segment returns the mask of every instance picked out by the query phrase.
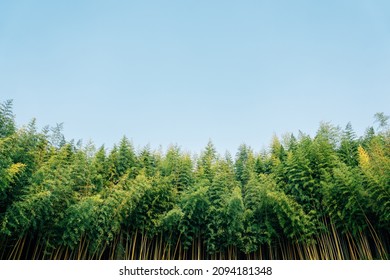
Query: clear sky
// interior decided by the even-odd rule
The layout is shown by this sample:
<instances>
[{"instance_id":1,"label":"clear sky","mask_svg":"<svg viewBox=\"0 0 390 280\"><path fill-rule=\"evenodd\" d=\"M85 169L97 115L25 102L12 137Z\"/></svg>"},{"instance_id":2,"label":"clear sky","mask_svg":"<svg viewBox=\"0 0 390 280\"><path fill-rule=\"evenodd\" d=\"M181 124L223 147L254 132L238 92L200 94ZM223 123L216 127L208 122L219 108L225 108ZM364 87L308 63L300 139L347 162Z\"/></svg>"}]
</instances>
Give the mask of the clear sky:
<instances>
[{"instance_id":1,"label":"clear sky","mask_svg":"<svg viewBox=\"0 0 390 280\"><path fill-rule=\"evenodd\" d=\"M40 127L63 122L66 139L92 139L97 146L104 144L109 148L125 134L137 148L149 144L155 149L161 144L164 150L171 144L177 144L187 151L199 152L211 139L220 152L228 150L234 154L241 143L246 143L257 151L269 145L272 136L300 130L313 135L322 120L344 127L350 120L357 134L362 134L366 127L373 124L373 115L377 112L390 113L390 1L361 0L293 1L201 1L68 1L28 1L0 1L0 100L13 99L17 123L22 126L35 117Z\"/></svg>"}]
</instances>

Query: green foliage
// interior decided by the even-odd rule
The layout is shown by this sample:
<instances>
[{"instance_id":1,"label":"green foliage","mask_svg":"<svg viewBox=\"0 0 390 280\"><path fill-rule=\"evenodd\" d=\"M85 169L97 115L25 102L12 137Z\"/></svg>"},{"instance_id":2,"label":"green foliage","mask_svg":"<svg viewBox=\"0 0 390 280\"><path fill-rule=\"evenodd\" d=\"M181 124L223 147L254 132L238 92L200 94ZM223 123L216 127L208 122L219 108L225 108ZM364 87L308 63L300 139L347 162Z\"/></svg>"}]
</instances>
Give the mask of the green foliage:
<instances>
[{"instance_id":1,"label":"green foliage","mask_svg":"<svg viewBox=\"0 0 390 280\"><path fill-rule=\"evenodd\" d=\"M16 128L15 125L14 116L12 110L13 102L12 100L8 100L3 103L0 103L0 139L3 138L7 137L11 135L15 132Z\"/></svg>"},{"instance_id":2,"label":"green foliage","mask_svg":"<svg viewBox=\"0 0 390 280\"><path fill-rule=\"evenodd\" d=\"M166 152L154 151L148 145L136 153L131 142L125 136L111 149L66 141L62 131L62 124L38 132L34 120L24 127L16 128L12 111L12 101L6 101L0 108L0 258L88 259L109 259L122 258L131 259L272 258L377 258L384 259L389 255L390 207L390 135L387 116L382 113L376 115L378 133L371 126L360 139L356 136L350 124L343 130L326 123L321 124L314 138L299 132L298 138L291 134L273 138L269 150L256 153L247 145L240 145L234 159L228 152L221 158L210 140L199 156L183 153L178 146L170 146Z\"/></svg>"},{"instance_id":3,"label":"green foliage","mask_svg":"<svg viewBox=\"0 0 390 280\"><path fill-rule=\"evenodd\" d=\"M127 138L124 136L120 142L119 146L114 146L110 153L108 157L108 179L114 183L118 183L121 177L125 175L134 178L137 174L137 170L138 164L134 150L133 146Z\"/></svg>"},{"instance_id":4,"label":"green foliage","mask_svg":"<svg viewBox=\"0 0 390 280\"><path fill-rule=\"evenodd\" d=\"M97 192L101 192L104 187L107 187L108 183L107 174L109 173L108 170L108 163L104 146L103 146L98 149L98 150L93 157L91 163L91 179L92 183L95 187Z\"/></svg>"},{"instance_id":5,"label":"green foliage","mask_svg":"<svg viewBox=\"0 0 390 280\"><path fill-rule=\"evenodd\" d=\"M356 235L367 227L367 216L370 212L369 205L369 199L367 191L364 188L363 179L361 173L358 168L348 166L341 162L328 176L327 180L323 181L322 185L324 194L324 205L329 216L336 225L337 228L344 232L351 232Z\"/></svg>"},{"instance_id":6,"label":"green foliage","mask_svg":"<svg viewBox=\"0 0 390 280\"><path fill-rule=\"evenodd\" d=\"M168 150L164 159L161 159L159 169L162 176L166 177L170 185L180 192L192 185L194 181L193 170L193 164L191 159L189 155L181 152L179 147L175 146L171 146Z\"/></svg>"},{"instance_id":7,"label":"green foliage","mask_svg":"<svg viewBox=\"0 0 390 280\"><path fill-rule=\"evenodd\" d=\"M240 182L242 186L246 185L250 178L251 173L254 172L255 166L255 159L252 151L249 147L244 144L242 144L239 148L236 157L235 165L236 179Z\"/></svg>"},{"instance_id":8,"label":"green foliage","mask_svg":"<svg viewBox=\"0 0 390 280\"><path fill-rule=\"evenodd\" d=\"M379 112L374 115L375 121L376 122L378 123L379 129L384 129L388 128L389 124L388 122L390 118L390 116L385 115L383 112Z\"/></svg>"},{"instance_id":9,"label":"green foliage","mask_svg":"<svg viewBox=\"0 0 390 280\"><path fill-rule=\"evenodd\" d=\"M179 202L179 206L183 214L179 228L180 232L183 237L183 244L184 248L189 248L194 237L205 235L207 231L207 226L209 218L209 212L210 202L207 196L209 186L205 185L201 183L199 183L188 189L183 193Z\"/></svg>"},{"instance_id":10,"label":"green foliage","mask_svg":"<svg viewBox=\"0 0 390 280\"><path fill-rule=\"evenodd\" d=\"M376 136L369 144L366 152L365 148L359 147L359 166L364 176L363 180L366 184L368 190L368 194L370 198L370 204L379 217L380 225L390 230L390 150L390 137Z\"/></svg>"},{"instance_id":11,"label":"green foliage","mask_svg":"<svg viewBox=\"0 0 390 280\"><path fill-rule=\"evenodd\" d=\"M235 176L233 166L227 161L220 161L216 167L216 172L212 183L207 190L207 196L210 203L208 212L209 214L209 221L207 226L206 239L207 247L209 253L213 253L223 251L227 246L232 244L237 245L240 239L236 238L240 236L241 229L240 224L242 219L236 220L229 220L232 219L240 218L240 213L243 212L243 206L241 194L241 190L238 183L235 180Z\"/></svg>"},{"instance_id":12,"label":"green foliage","mask_svg":"<svg viewBox=\"0 0 390 280\"><path fill-rule=\"evenodd\" d=\"M201 180L208 180L210 184L213 180L215 172L214 168L213 168L217 158L216 150L213 143L210 140L207 145L204 151L202 152L197 165L197 177Z\"/></svg>"},{"instance_id":13,"label":"green foliage","mask_svg":"<svg viewBox=\"0 0 390 280\"><path fill-rule=\"evenodd\" d=\"M338 151L339 156L342 161L349 166L357 166L358 162L358 148L359 144L357 140L356 141L356 136L354 132L350 123L348 123L345 129L342 134L341 142Z\"/></svg>"},{"instance_id":14,"label":"green foliage","mask_svg":"<svg viewBox=\"0 0 390 280\"><path fill-rule=\"evenodd\" d=\"M244 251L248 253L255 250L263 244L270 244L278 238L284 235L291 240L309 243L314 232L314 224L311 217L305 213L303 207L277 187L275 179L270 175L260 175L259 178L253 177L248 183L244 199L244 203L246 208L244 216L245 233L243 240Z\"/></svg>"}]
</instances>

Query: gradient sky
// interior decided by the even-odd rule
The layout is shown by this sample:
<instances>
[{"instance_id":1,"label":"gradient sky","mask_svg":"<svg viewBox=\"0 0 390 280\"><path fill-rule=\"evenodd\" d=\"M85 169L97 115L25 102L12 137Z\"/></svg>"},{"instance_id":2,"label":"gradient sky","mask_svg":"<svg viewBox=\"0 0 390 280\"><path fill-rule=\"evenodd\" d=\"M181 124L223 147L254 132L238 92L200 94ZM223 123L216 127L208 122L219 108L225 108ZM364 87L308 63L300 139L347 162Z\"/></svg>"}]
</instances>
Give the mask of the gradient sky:
<instances>
[{"instance_id":1,"label":"gradient sky","mask_svg":"<svg viewBox=\"0 0 390 280\"><path fill-rule=\"evenodd\" d=\"M134 1L0 1L0 100L13 99L17 123L22 126L35 117L40 127L63 122L66 139L92 139L97 146L104 144L109 148L126 134L136 148L149 144L155 149L161 144L164 150L171 144L177 144L187 151L199 152L211 139L220 152L228 150L234 154L241 143L246 143L257 151L269 145L272 136L300 130L313 135L322 120L344 127L349 121L360 136L367 127L373 124L373 115L377 112L390 113L390 1L360 0L342 1Z\"/></svg>"}]
</instances>

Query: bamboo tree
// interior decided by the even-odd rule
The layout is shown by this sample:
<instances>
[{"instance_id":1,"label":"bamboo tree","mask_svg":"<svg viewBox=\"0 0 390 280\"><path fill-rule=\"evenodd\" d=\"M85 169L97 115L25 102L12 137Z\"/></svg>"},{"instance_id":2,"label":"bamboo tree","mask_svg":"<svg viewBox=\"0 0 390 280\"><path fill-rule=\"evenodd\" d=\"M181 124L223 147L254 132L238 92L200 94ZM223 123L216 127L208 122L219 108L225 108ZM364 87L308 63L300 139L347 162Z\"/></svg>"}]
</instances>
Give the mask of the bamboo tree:
<instances>
[{"instance_id":1,"label":"bamboo tree","mask_svg":"<svg viewBox=\"0 0 390 280\"><path fill-rule=\"evenodd\" d=\"M368 193L371 199L373 209L377 214L379 218L380 226L389 230L390 228L388 221L390 221L390 153L388 152L390 147L390 138L381 139L377 137L371 141L368 148L370 152L368 152L363 148L359 146L359 165L364 175L364 178L367 184L368 189Z\"/></svg>"},{"instance_id":2,"label":"bamboo tree","mask_svg":"<svg viewBox=\"0 0 390 280\"><path fill-rule=\"evenodd\" d=\"M11 135L16 131L16 127L13 112L13 100L6 100L5 102L1 103L0 104L0 139L5 138Z\"/></svg>"},{"instance_id":3,"label":"bamboo tree","mask_svg":"<svg viewBox=\"0 0 390 280\"><path fill-rule=\"evenodd\" d=\"M268 150L256 153L247 145L241 145L234 159L228 152L221 158L210 140L198 158L182 151L178 146L170 146L166 152L152 150L147 146L136 153L130 141L125 137L109 151L103 146L96 150L93 144L67 142L62 132L62 124L38 132L34 120L27 125L19 128L15 126L11 100L0 105L0 259L266 259L388 259L390 248L390 135L387 116L382 113L376 115L377 128L369 128L363 137L357 138L349 123L343 131L327 123L321 124L314 138L304 134L274 137Z\"/></svg>"},{"instance_id":4,"label":"bamboo tree","mask_svg":"<svg viewBox=\"0 0 390 280\"><path fill-rule=\"evenodd\" d=\"M340 146L338 150L339 155L341 160L346 164L353 167L358 165L358 148L359 144L356 138L356 135L352 128L352 127L351 123L348 123L342 135Z\"/></svg>"}]
</instances>

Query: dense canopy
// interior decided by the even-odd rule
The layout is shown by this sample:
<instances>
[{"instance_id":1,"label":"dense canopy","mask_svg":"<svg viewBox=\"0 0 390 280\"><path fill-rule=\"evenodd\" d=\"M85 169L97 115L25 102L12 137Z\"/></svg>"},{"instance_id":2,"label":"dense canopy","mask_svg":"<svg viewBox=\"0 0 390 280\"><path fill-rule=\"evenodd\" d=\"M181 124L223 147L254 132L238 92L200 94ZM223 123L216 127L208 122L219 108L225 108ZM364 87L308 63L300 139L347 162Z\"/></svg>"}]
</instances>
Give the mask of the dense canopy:
<instances>
[{"instance_id":1,"label":"dense canopy","mask_svg":"<svg viewBox=\"0 0 390 280\"><path fill-rule=\"evenodd\" d=\"M137 151L125 136L111 149L66 140L59 125L38 131L34 120L22 127L17 127L12 110L12 101L6 101L0 104L0 259L388 259L390 250L390 134L387 116L382 113L375 114L375 127L370 127L362 137L356 136L350 123L343 129L327 123L321 124L314 138L303 133L274 138L268 150L256 152L243 143L235 155L219 155L211 140L199 156L184 152L177 146L170 146L165 152L152 150L148 145Z\"/></svg>"}]
</instances>

